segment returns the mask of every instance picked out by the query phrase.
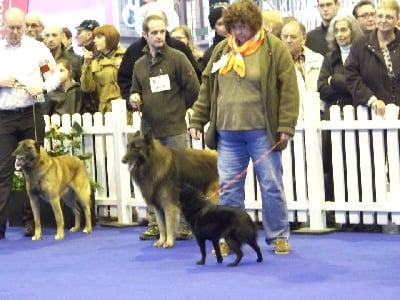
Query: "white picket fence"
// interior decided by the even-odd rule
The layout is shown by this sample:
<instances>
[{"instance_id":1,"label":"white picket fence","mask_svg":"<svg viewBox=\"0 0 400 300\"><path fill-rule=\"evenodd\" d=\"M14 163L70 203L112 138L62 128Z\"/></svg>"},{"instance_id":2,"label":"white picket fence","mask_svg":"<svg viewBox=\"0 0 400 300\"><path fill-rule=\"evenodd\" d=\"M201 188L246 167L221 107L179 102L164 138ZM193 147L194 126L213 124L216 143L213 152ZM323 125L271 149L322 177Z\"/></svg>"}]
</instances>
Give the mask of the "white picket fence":
<instances>
[{"instance_id":1,"label":"white picket fence","mask_svg":"<svg viewBox=\"0 0 400 300\"><path fill-rule=\"evenodd\" d=\"M290 221L309 222L310 230L324 230L326 226L325 211L334 211L336 223L369 224L400 224L400 170L399 137L400 122L398 106L388 104L385 119L376 116L368 117L368 109L364 107L357 107L357 119L354 107L348 106L341 112L338 106L331 107L331 121L319 121L319 96L317 92L305 96L303 101L304 119L298 122L294 139L282 153L284 174L284 183ZM68 132L75 120L85 129L82 144L84 152L90 152L94 154L88 166L93 178L103 187L95 193L96 206L99 215L117 217L120 224L132 224L132 207L137 207L140 219L146 216L146 205L136 185L132 192L128 168L121 160L126 150L127 134L139 130L140 119L137 113L133 113L133 124L127 124L126 111L126 104L124 100L113 100L112 111L104 115L100 113L79 115L45 116L46 125L55 124L59 125L62 131ZM321 130L331 130L335 202L325 201L321 146ZM247 174L245 190L245 205L248 212L254 219L261 220L261 214L257 214L261 207L261 199L251 162ZM202 148L202 141L192 141L193 148ZM358 167L357 160L358 155L361 162ZM362 182L360 191L358 181Z\"/></svg>"}]
</instances>

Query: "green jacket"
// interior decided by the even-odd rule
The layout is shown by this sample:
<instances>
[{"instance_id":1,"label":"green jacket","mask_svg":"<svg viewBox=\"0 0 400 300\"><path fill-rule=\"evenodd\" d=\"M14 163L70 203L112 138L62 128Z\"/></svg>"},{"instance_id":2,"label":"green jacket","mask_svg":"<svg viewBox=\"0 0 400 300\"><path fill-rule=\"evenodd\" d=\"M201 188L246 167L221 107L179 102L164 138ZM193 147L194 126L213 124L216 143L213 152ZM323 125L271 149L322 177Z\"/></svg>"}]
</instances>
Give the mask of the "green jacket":
<instances>
[{"instance_id":1,"label":"green jacket","mask_svg":"<svg viewBox=\"0 0 400 300\"><path fill-rule=\"evenodd\" d=\"M266 128L271 143L274 144L279 140L279 132L287 133L294 136L299 110L299 95L294 63L289 51L280 40L271 34L267 33L264 42L260 48L261 53L259 65L261 69L261 91L266 118ZM218 71L211 73L212 66L213 62L218 61L220 57L231 51L226 39L216 46L212 54L210 61L207 66L202 75L202 84L200 88L199 96L193 106L193 113L190 119L189 128L202 129L208 121L215 124L218 86Z\"/></svg>"},{"instance_id":2,"label":"green jacket","mask_svg":"<svg viewBox=\"0 0 400 300\"><path fill-rule=\"evenodd\" d=\"M117 82L117 72L123 56L126 50L120 46L109 55L110 56L99 55L92 60L91 64L83 64L81 78L80 77L81 88L83 92L97 92L99 99L99 106L98 111L103 112L111 111L111 100L122 98L119 86Z\"/></svg>"}]
</instances>

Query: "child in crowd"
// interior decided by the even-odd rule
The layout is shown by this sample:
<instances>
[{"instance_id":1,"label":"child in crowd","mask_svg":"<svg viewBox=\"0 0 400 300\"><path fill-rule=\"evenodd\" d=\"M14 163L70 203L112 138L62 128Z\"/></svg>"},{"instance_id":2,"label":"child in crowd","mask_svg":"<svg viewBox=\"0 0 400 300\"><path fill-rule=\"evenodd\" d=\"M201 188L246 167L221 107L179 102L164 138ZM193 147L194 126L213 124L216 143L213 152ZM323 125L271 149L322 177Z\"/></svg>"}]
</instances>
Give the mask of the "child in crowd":
<instances>
[{"instance_id":1,"label":"child in crowd","mask_svg":"<svg viewBox=\"0 0 400 300\"><path fill-rule=\"evenodd\" d=\"M46 99L44 106L44 113L48 115L57 114L70 114L79 113L81 108L82 103L81 92L80 84L74 81L72 71L72 67L68 60L64 59L60 59L57 65L57 69L60 73L60 84L56 90L48 93L45 97Z\"/></svg>"}]
</instances>

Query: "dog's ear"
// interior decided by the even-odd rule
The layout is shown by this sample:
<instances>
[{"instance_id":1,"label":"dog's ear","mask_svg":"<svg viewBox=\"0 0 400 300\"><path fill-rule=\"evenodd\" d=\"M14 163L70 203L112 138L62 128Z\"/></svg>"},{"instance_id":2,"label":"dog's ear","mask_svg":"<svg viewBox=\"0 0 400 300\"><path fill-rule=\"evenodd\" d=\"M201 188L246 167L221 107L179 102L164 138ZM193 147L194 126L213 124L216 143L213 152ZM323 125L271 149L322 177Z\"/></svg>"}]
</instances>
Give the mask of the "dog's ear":
<instances>
[{"instance_id":1,"label":"dog's ear","mask_svg":"<svg viewBox=\"0 0 400 300\"><path fill-rule=\"evenodd\" d=\"M39 142L35 142L34 144L36 149L38 153L40 153L40 149L41 145Z\"/></svg>"},{"instance_id":2,"label":"dog's ear","mask_svg":"<svg viewBox=\"0 0 400 300\"><path fill-rule=\"evenodd\" d=\"M153 138L153 134L151 129L149 129L144 135L145 140L147 141L151 141Z\"/></svg>"},{"instance_id":3,"label":"dog's ear","mask_svg":"<svg viewBox=\"0 0 400 300\"><path fill-rule=\"evenodd\" d=\"M135 133L128 133L127 136L127 142L129 143L133 140L136 135L137 137L137 132Z\"/></svg>"}]
</instances>

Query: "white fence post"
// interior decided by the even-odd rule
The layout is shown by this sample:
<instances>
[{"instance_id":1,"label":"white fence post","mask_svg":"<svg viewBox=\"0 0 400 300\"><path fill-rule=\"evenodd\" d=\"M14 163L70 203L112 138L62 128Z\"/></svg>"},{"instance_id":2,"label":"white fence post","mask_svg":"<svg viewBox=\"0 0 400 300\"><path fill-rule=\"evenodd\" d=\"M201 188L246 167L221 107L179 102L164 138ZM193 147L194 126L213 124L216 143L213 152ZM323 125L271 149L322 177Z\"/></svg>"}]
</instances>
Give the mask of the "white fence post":
<instances>
[{"instance_id":1,"label":"white fence post","mask_svg":"<svg viewBox=\"0 0 400 300\"><path fill-rule=\"evenodd\" d=\"M126 134L127 118L126 101L122 99L112 100L112 114L114 122L114 156L115 162L114 166L115 170L116 180L129 177L128 167L122 163L122 159L125 153L126 145ZM122 224L132 224L132 212L131 205L129 204L131 196L129 182L116 182L116 190L118 213L118 222ZM115 179L109 178L109 181Z\"/></svg>"},{"instance_id":2,"label":"white fence post","mask_svg":"<svg viewBox=\"0 0 400 300\"><path fill-rule=\"evenodd\" d=\"M305 144L307 168L306 174L307 174L309 207L310 221L310 230L314 231L325 230L326 228L325 211L322 209L325 201L322 160L321 145L321 135L319 130L320 120L320 100L319 93L315 92L307 92L303 100L304 116L305 140Z\"/></svg>"}]
</instances>

